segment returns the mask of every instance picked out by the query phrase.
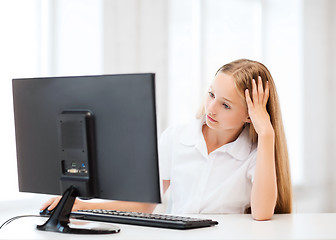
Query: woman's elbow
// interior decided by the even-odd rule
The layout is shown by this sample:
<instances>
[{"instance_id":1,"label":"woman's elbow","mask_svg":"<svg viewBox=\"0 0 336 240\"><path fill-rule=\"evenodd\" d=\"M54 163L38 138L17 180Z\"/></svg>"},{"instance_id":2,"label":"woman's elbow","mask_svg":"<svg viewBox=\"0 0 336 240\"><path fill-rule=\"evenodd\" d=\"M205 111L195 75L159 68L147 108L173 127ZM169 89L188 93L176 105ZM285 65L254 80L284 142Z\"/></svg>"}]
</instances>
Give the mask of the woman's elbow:
<instances>
[{"instance_id":1,"label":"woman's elbow","mask_svg":"<svg viewBox=\"0 0 336 240\"><path fill-rule=\"evenodd\" d=\"M274 213L274 209L270 210L266 210L252 211L252 218L257 221L266 221L271 219Z\"/></svg>"}]
</instances>

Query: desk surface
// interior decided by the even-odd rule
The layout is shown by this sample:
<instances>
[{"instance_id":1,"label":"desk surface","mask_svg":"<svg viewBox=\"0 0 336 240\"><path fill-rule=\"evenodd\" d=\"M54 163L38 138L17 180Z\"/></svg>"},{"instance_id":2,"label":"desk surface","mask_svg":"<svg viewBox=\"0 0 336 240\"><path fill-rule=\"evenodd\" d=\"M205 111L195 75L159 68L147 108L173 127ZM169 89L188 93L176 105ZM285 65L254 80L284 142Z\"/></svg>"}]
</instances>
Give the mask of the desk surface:
<instances>
[{"instance_id":1,"label":"desk surface","mask_svg":"<svg viewBox=\"0 0 336 240\"><path fill-rule=\"evenodd\" d=\"M320 239L336 239L336 214L289 214L285 215L275 215L271 221L253 221L250 215L196 215L200 217L211 218L218 221L219 225L214 227L190 230L175 230L145 227L119 224L112 224L121 227L121 232L116 234L104 235L79 235L63 234L39 231L35 229L35 225L43 223L46 218L24 218L16 220L0 230L0 239L112 239L156 239L191 239L196 240L201 239L205 239L209 240L214 239ZM102 225L107 226L103 223L96 223Z\"/></svg>"},{"instance_id":2,"label":"desk surface","mask_svg":"<svg viewBox=\"0 0 336 240\"><path fill-rule=\"evenodd\" d=\"M189 215L193 217L210 218L219 222L219 225L214 227L190 230L176 230L136 226L132 225L112 224L121 228L121 233L105 235L76 235L47 232L36 230L36 225L44 222L47 218L24 218L16 220L0 229L0 239L114 239L119 240L128 239L147 240L170 239L177 240L181 239L186 240L198 240L203 239L207 240L220 239L320 239L336 239L336 213L328 214L294 214L274 215L271 221L256 221L252 219L250 215ZM0 202L0 225L10 218L21 215L32 214L36 215L41 204L51 197L47 195L33 195L34 197L30 199L26 199L22 198L16 201L12 201ZM109 224L103 223L95 223L99 226L106 226Z\"/></svg>"}]
</instances>

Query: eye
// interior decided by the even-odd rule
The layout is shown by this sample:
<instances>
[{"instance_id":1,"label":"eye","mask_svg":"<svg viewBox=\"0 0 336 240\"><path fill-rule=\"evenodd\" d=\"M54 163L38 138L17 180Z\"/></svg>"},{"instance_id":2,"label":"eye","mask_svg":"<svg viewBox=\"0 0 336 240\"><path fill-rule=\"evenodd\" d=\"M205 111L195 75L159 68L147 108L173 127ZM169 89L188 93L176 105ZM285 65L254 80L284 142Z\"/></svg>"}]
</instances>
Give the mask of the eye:
<instances>
[{"instance_id":1,"label":"eye","mask_svg":"<svg viewBox=\"0 0 336 240\"><path fill-rule=\"evenodd\" d=\"M230 109L230 106L224 103L223 105L225 109Z\"/></svg>"},{"instance_id":2,"label":"eye","mask_svg":"<svg viewBox=\"0 0 336 240\"><path fill-rule=\"evenodd\" d=\"M216 96L210 91L208 92L210 97L213 98Z\"/></svg>"}]
</instances>

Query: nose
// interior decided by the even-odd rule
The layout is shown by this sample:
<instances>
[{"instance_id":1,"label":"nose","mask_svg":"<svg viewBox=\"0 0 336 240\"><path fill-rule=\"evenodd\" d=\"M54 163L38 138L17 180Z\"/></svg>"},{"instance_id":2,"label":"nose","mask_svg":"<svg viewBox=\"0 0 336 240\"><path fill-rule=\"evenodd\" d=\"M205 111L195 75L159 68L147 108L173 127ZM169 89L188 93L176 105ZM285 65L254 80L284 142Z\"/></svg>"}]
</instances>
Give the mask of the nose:
<instances>
[{"instance_id":1,"label":"nose","mask_svg":"<svg viewBox=\"0 0 336 240\"><path fill-rule=\"evenodd\" d=\"M217 105L215 100L213 100L209 103L208 108L208 113L211 115L216 115L217 109Z\"/></svg>"}]
</instances>

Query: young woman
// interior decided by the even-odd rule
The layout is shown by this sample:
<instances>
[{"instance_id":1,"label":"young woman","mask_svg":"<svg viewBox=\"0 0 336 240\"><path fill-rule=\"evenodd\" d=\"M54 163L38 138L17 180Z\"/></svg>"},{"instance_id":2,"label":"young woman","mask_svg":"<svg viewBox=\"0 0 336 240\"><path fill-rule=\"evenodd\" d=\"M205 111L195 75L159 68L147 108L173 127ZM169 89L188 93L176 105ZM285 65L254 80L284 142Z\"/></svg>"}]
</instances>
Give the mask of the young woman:
<instances>
[{"instance_id":1,"label":"young woman","mask_svg":"<svg viewBox=\"0 0 336 240\"><path fill-rule=\"evenodd\" d=\"M279 103L274 83L271 75L267 68L261 63L245 59L240 59L222 66L217 72L209 88L206 99L197 120L187 125L168 128L161 136L159 146L159 152L161 176L163 180L163 192L170 188L170 197L167 211L174 214L189 213L242 213L251 212L254 219L259 220L269 220L274 213L290 213L292 209L292 198L288 156ZM113 209L129 211L152 212L156 205L152 204L123 202L117 201L113 202L95 203L76 200L73 210L84 209ZM55 208L59 198L53 198L43 205L41 210L50 205L49 209Z\"/></svg>"}]
</instances>

